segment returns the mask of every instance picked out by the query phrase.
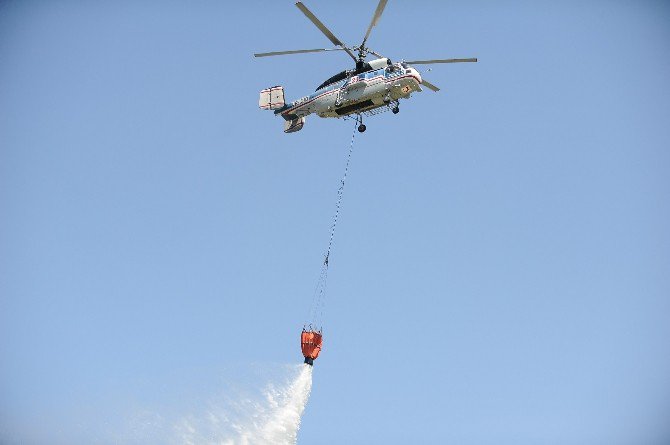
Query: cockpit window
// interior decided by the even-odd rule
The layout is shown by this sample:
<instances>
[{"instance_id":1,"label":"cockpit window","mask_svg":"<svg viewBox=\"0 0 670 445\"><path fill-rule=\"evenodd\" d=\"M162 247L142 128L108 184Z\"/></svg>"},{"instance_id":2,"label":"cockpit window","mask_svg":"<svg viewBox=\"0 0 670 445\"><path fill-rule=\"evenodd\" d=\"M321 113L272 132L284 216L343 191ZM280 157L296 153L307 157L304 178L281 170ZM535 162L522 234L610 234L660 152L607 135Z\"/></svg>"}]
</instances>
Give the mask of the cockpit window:
<instances>
[{"instance_id":1,"label":"cockpit window","mask_svg":"<svg viewBox=\"0 0 670 445\"><path fill-rule=\"evenodd\" d=\"M406 69L410 66L407 63L403 62L401 62L401 66Z\"/></svg>"}]
</instances>

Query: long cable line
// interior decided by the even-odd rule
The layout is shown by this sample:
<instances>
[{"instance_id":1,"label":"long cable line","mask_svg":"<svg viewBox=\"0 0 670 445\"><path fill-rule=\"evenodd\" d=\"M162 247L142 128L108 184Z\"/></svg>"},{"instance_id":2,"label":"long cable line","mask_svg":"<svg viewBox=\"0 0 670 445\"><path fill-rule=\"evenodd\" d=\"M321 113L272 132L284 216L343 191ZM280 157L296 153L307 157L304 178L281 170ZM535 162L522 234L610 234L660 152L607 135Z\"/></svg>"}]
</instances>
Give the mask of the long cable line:
<instances>
[{"instance_id":1,"label":"long cable line","mask_svg":"<svg viewBox=\"0 0 670 445\"><path fill-rule=\"evenodd\" d=\"M330 255L332 250L335 233L338 220L342 204L343 194L348 173L353 150L355 137L357 130L358 120L356 120L352 134L344 171L337 193L337 197L336 208L331 227L329 241L322 265L320 275L314 293L309 318L311 324L315 327L319 324L322 318L325 299Z\"/></svg>"}]
</instances>

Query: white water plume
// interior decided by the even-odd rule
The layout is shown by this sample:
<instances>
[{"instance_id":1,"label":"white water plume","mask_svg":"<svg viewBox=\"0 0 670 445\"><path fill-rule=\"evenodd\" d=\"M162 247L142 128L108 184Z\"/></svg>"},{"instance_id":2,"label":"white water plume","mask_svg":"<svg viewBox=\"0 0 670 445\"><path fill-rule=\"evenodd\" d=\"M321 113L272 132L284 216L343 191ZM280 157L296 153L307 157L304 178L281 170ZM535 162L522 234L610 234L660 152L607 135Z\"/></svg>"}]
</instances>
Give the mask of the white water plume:
<instances>
[{"instance_id":1,"label":"white water plume","mask_svg":"<svg viewBox=\"0 0 670 445\"><path fill-rule=\"evenodd\" d=\"M235 400L229 396L221 406L213 405L205 412L198 415L190 415L177 422L175 426L176 436L174 442L185 445L248 445L265 444L292 445L296 443L302 415L311 392L312 380L312 366L304 364L299 367L291 367L292 376L281 385L269 384L263 389L261 400L247 396Z\"/></svg>"},{"instance_id":2,"label":"white water plume","mask_svg":"<svg viewBox=\"0 0 670 445\"><path fill-rule=\"evenodd\" d=\"M263 444L296 445L302 415L310 395L312 384L312 367L308 365L282 365L254 364L227 368L222 370L200 370L195 380L193 371L182 374L156 377L153 381L126 381L127 393L119 392L108 398L78 398L75 406L59 405L60 411L49 411L48 415L17 417L4 419L0 415L0 443L45 443L57 445L111 444L128 445L258 445Z\"/></svg>"}]
</instances>

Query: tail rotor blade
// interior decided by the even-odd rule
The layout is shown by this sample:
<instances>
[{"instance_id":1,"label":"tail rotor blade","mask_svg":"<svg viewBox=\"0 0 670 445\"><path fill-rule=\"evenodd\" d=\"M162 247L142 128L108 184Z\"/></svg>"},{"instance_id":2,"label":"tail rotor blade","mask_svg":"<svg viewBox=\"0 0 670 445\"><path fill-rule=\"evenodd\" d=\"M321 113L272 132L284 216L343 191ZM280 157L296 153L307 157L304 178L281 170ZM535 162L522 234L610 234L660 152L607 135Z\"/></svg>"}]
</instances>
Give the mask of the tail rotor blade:
<instances>
[{"instance_id":1,"label":"tail rotor blade","mask_svg":"<svg viewBox=\"0 0 670 445\"><path fill-rule=\"evenodd\" d=\"M415 65L420 64L426 64L449 63L455 63L472 62L476 62L479 60L476 58L464 58L460 59L438 59L426 60L406 61L406 63Z\"/></svg>"},{"instance_id":2,"label":"tail rotor blade","mask_svg":"<svg viewBox=\"0 0 670 445\"><path fill-rule=\"evenodd\" d=\"M297 2L296 5L301 11L332 43L343 48L351 58L355 61L357 60L352 52L320 21L302 2Z\"/></svg>"}]
</instances>

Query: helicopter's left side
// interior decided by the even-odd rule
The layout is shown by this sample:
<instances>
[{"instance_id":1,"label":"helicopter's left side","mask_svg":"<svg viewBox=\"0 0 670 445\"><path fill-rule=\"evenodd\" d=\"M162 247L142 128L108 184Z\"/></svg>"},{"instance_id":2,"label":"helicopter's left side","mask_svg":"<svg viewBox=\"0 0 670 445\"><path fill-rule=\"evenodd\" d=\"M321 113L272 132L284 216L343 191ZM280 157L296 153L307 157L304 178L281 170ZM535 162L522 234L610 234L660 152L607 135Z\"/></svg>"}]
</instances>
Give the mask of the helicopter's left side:
<instances>
[{"instance_id":1,"label":"helicopter's left side","mask_svg":"<svg viewBox=\"0 0 670 445\"><path fill-rule=\"evenodd\" d=\"M408 99L413 92L421 91L422 77L417 69L403 62L393 64L388 58L380 58L366 63L370 70L356 74L354 70L342 80L334 76L335 80L329 83L324 82L315 93L298 99L290 103L285 103L283 87L278 86L262 90L260 94L259 107L265 109L272 109L276 115L282 116L286 121L284 131L288 133L298 131L304 126L305 118L312 113L324 118L331 117L339 118L371 111L386 106L396 114L399 110L399 99ZM365 126L361 124L358 131L365 131Z\"/></svg>"}]
</instances>

